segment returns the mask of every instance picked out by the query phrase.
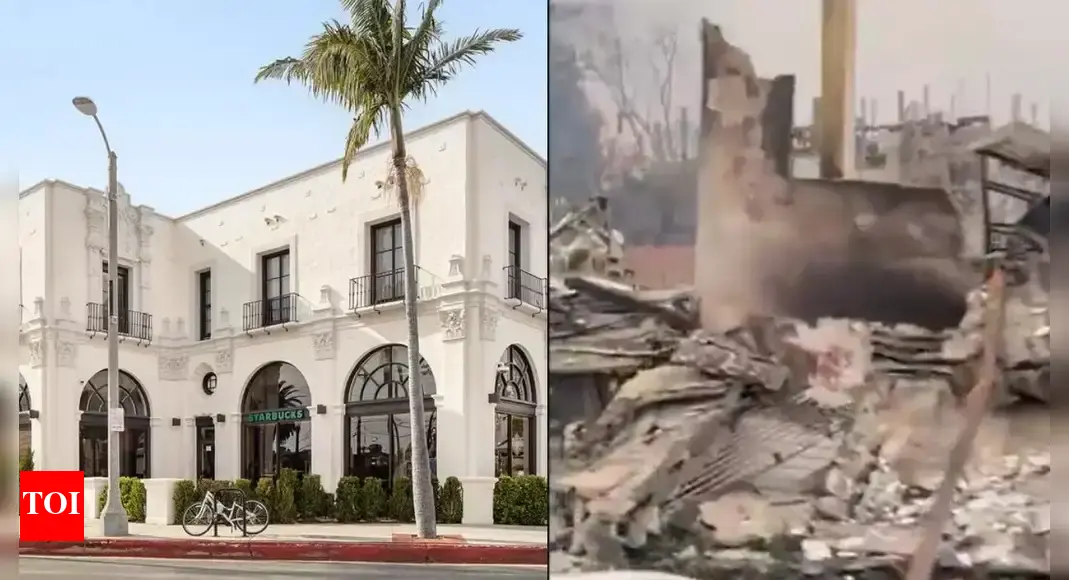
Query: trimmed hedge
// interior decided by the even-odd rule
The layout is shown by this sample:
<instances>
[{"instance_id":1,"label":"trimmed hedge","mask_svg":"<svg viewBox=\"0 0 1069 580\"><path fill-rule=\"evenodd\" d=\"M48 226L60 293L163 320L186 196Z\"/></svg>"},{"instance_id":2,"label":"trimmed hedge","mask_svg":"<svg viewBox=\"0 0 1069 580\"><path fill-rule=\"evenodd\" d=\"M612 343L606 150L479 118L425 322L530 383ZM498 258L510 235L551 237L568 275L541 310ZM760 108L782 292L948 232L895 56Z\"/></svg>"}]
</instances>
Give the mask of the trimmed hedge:
<instances>
[{"instance_id":1,"label":"trimmed hedge","mask_svg":"<svg viewBox=\"0 0 1069 580\"><path fill-rule=\"evenodd\" d=\"M146 490L142 479L131 477L121 477L119 481L121 502L127 514L129 522L144 522L146 514ZM108 486L104 485L97 499L97 508L98 517L103 510L107 500Z\"/></svg>"},{"instance_id":2,"label":"trimmed hedge","mask_svg":"<svg viewBox=\"0 0 1069 580\"><path fill-rule=\"evenodd\" d=\"M408 478L400 478L394 482L389 493L380 479L346 476L339 479L334 495L325 491L318 475L299 476L293 469L282 469L277 482L263 477L254 486L247 480L226 481L210 480L189 481L183 480L176 483L173 499L176 525L187 507L203 498L205 491L234 486L245 491L249 498L261 501L269 508L272 523L294 523L300 521L336 521L340 523L375 522L388 521L411 523L415 518L411 483ZM494 489L493 507L494 521L499 524L541 526L548 525L548 486L545 478L538 476L500 477ZM449 477L440 485L437 479L432 480L436 518L439 524L460 524L464 515L464 490L459 478Z\"/></svg>"},{"instance_id":3,"label":"trimmed hedge","mask_svg":"<svg viewBox=\"0 0 1069 580\"><path fill-rule=\"evenodd\" d=\"M537 526L548 526L548 484L544 477L532 475L524 476L505 476L499 477L494 489L493 515L495 524Z\"/></svg>"}]
</instances>

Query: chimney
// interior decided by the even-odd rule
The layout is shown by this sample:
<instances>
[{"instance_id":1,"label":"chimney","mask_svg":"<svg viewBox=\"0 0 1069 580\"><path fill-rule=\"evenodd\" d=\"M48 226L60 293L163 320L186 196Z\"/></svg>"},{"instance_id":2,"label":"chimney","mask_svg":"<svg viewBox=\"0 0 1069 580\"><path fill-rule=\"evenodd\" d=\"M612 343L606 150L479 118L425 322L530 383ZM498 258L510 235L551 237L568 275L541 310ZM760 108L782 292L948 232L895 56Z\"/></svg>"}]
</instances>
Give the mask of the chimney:
<instances>
[{"instance_id":1,"label":"chimney","mask_svg":"<svg viewBox=\"0 0 1069 580\"><path fill-rule=\"evenodd\" d=\"M1011 119L1013 122L1017 122L1021 120L1022 97L1020 93L1016 93L1012 95L1011 108Z\"/></svg>"},{"instance_id":2,"label":"chimney","mask_svg":"<svg viewBox=\"0 0 1069 580\"><path fill-rule=\"evenodd\" d=\"M897 93L897 120L900 124L906 122L906 109L905 92L900 89Z\"/></svg>"},{"instance_id":3,"label":"chimney","mask_svg":"<svg viewBox=\"0 0 1069 580\"><path fill-rule=\"evenodd\" d=\"M932 113L930 106L930 90L929 85L925 84L923 87L923 112L922 116L924 119L928 119L931 117Z\"/></svg>"}]
</instances>

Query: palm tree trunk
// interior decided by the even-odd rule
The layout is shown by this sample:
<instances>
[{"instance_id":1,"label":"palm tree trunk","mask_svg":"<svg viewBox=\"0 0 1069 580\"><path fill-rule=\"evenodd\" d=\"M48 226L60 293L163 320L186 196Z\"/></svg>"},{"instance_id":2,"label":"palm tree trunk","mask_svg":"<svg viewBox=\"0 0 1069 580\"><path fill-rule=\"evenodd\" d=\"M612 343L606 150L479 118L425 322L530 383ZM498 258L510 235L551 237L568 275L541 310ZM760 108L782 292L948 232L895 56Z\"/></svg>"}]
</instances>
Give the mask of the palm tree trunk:
<instances>
[{"instance_id":1,"label":"palm tree trunk","mask_svg":"<svg viewBox=\"0 0 1069 580\"><path fill-rule=\"evenodd\" d=\"M403 250L405 271L404 306L408 327L408 367L409 371L408 392L410 412L410 429L412 444L412 485L415 517L418 538L436 538L436 519L427 443L423 428L424 423L423 394L421 378L417 302L417 283L411 210L406 171L407 157L403 136L401 110L395 106L391 111L391 123L393 163L396 176L401 217Z\"/></svg>"}]
</instances>

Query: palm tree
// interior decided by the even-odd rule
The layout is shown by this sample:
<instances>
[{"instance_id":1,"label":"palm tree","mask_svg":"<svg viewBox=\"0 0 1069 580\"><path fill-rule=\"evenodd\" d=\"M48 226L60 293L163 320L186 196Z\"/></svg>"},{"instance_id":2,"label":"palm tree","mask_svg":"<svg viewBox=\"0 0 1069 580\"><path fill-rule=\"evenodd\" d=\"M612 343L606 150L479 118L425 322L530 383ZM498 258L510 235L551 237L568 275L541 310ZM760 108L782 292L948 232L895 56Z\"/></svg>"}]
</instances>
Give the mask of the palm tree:
<instances>
[{"instance_id":1,"label":"palm tree","mask_svg":"<svg viewBox=\"0 0 1069 580\"><path fill-rule=\"evenodd\" d=\"M401 217L405 275L405 312L408 323L408 369L418 369L420 359L411 206L419 201L423 183L416 163L407 154L403 134L403 113L413 101L424 101L457 75L464 66L474 64L476 57L492 52L498 43L517 41L523 36L517 29L477 30L471 34L445 41L443 24L435 15L442 0L428 0L416 25L408 25L405 0L340 0L351 21L344 23L334 20L323 23L323 31L310 39L301 56L279 59L261 68L255 80L275 79L302 84L313 97L344 107L354 118L346 139L342 164L342 181L346 179L351 162L373 133L378 135L388 123L392 152L386 183L396 186ZM426 437L413 436L413 493L417 532L420 538L436 538L435 515ZM413 425L423 425L423 395L418 372L412 374L408 391L411 421Z\"/></svg>"}]
</instances>

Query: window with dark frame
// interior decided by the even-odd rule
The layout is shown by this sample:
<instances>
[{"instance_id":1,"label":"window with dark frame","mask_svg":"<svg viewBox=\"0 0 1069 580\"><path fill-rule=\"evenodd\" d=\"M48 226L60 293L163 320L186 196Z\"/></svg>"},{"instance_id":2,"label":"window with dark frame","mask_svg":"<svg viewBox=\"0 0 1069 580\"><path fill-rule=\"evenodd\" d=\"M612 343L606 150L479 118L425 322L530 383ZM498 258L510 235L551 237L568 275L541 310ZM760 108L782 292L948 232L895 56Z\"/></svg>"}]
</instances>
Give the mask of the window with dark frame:
<instances>
[{"instance_id":1,"label":"window with dark frame","mask_svg":"<svg viewBox=\"0 0 1069 580\"><path fill-rule=\"evenodd\" d=\"M521 295L521 289L522 283L521 279L522 261L522 225L510 220L508 226L508 290L510 298L519 298Z\"/></svg>"},{"instance_id":2,"label":"window with dark frame","mask_svg":"<svg viewBox=\"0 0 1069 580\"><path fill-rule=\"evenodd\" d=\"M119 333L126 334L130 333L129 268L119 265L117 271L118 284L117 299L117 305ZM109 315L111 304L109 265L105 260L102 265L103 281L103 299L102 303L105 321Z\"/></svg>"},{"instance_id":3,"label":"window with dark frame","mask_svg":"<svg viewBox=\"0 0 1069 580\"><path fill-rule=\"evenodd\" d=\"M371 261L372 287L372 303L379 303L395 301L403 299L404 283L404 262L401 221L398 219L372 227Z\"/></svg>"},{"instance_id":4,"label":"window with dark frame","mask_svg":"<svg viewBox=\"0 0 1069 580\"><path fill-rule=\"evenodd\" d=\"M198 273L199 315L199 340L207 340L211 338L212 317L211 282L211 270L205 270Z\"/></svg>"},{"instance_id":5,"label":"window with dark frame","mask_svg":"<svg viewBox=\"0 0 1069 580\"><path fill-rule=\"evenodd\" d=\"M262 256L262 282L263 326L285 323L290 321L290 253L288 247L287 249Z\"/></svg>"}]
</instances>

